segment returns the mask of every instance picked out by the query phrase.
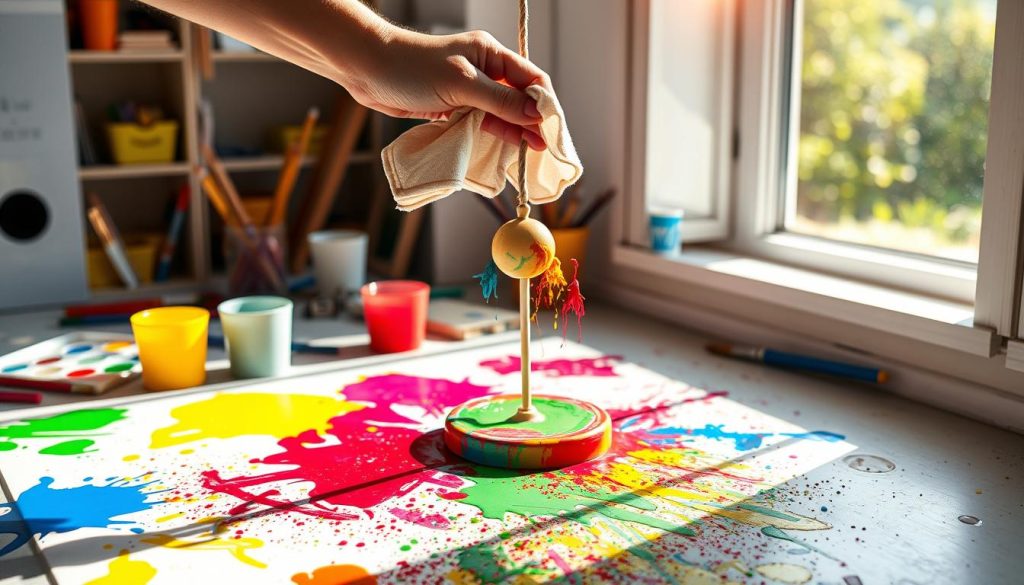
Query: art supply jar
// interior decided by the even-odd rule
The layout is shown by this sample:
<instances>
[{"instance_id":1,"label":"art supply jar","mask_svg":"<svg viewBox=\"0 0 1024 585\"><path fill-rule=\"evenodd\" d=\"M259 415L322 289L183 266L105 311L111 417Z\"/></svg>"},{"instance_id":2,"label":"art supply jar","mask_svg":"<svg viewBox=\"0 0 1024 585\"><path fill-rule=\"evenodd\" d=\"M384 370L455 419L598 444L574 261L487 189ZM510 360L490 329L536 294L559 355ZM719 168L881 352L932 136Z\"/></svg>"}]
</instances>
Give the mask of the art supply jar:
<instances>
[{"instance_id":1,"label":"art supply jar","mask_svg":"<svg viewBox=\"0 0 1024 585\"><path fill-rule=\"evenodd\" d=\"M79 5L83 40L85 49L93 51L114 51L117 47L119 8L119 0L81 0Z\"/></svg>"},{"instance_id":2,"label":"art supply jar","mask_svg":"<svg viewBox=\"0 0 1024 585\"><path fill-rule=\"evenodd\" d=\"M359 290L366 281L368 238L366 233L353 230L327 230L310 233L308 237L318 291L321 297L332 298L342 298Z\"/></svg>"},{"instance_id":3,"label":"art supply jar","mask_svg":"<svg viewBox=\"0 0 1024 585\"><path fill-rule=\"evenodd\" d=\"M654 208L649 211L649 230L652 250L659 253L671 253L679 250L681 243L681 225L684 215L684 210L676 208Z\"/></svg>"},{"instance_id":4,"label":"art supply jar","mask_svg":"<svg viewBox=\"0 0 1024 585\"><path fill-rule=\"evenodd\" d=\"M400 281L390 281L372 282L362 287L361 291L364 316L370 337L370 344L372 351L380 353L391 353L414 350L420 346L425 338L430 286L425 283L416 281Z\"/></svg>"},{"instance_id":5,"label":"art supply jar","mask_svg":"<svg viewBox=\"0 0 1024 585\"><path fill-rule=\"evenodd\" d=\"M203 308L183 306L170 306L149 309L133 314L130 320L142 367L143 386L149 391L189 388L203 384L205 380L209 311Z\"/></svg>"},{"instance_id":6,"label":"art supply jar","mask_svg":"<svg viewBox=\"0 0 1024 585\"><path fill-rule=\"evenodd\" d=\"M285 294L287 290L285 266L285 233L282 225L268 226L259 226L253 225L246 228L235 226L225 226L223 250L228 277L228 296L241 296L257 294Z\"/></svg>"},{"instance_id":7,"label":"art supply jar","mask_svg":"<svg viewBox=\"0 0 1024 585\"><path fill-rule=\"evenodd\" d=\"M291 351L293 304L288 298L275 296L246 296L227 300L219 304L218 311L223 331L232 375L237 378L271 377L280 375L286 372L291 362Z\"/></svg>"}]
</instances>

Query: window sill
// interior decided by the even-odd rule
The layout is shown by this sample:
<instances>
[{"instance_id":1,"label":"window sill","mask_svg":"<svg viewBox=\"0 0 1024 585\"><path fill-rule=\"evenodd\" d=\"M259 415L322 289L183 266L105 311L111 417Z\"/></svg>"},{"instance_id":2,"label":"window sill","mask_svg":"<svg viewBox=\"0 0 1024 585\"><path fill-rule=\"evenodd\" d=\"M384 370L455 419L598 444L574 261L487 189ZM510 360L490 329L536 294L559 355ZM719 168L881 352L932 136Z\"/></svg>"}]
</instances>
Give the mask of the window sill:
<instances>
[{"instance_id":1,"label":"window sill","mask_svg":"<svg viewBox=\"0 0 1024 585\"><path fill-rule=\"evenodd\" d=\"M679 291L672 284L685 284L689 293L702 293L721 296L723 304L729 297L742 297L753 304L788 308L810 318L824 317L876 331L987 358L999 352L1000 338L989 330L973 327L973 306L937 299L917 294L823 274L706 247L685 247L683 251L672 255L657 255L643 248L620 245L613 247L612 260L617 270L632 270L661 277L662 283L653 283L652 292ZM634 283L640 280L626 277Z\"/></svg>"}]
</instances>

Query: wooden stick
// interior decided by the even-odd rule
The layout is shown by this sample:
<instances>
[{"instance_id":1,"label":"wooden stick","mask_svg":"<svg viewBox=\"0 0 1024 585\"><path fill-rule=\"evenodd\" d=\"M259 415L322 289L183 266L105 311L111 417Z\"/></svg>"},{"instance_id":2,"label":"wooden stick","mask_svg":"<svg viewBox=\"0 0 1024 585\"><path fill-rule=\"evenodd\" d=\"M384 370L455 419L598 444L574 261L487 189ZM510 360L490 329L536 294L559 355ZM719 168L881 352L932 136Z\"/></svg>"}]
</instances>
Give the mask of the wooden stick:
<instances>
[{"instance_id":1,"label":"wooden stick","mask_svg":"<svg viewBox=\"0 0 1024 585\"><path fill-rule=\"evenodd\" d=\"M533 413L530 384L531 361L530 356L530 340L531 336L529 316L530 312L530 289L529 284L530 278L519 279L519 293L521 348L521 383L522 401L520 413Z\"/></svg>"},{"instance_id":2,"label":"wooden stick","mask_svg":"<svg viewBox=\"0 0 1024 585\"><path fill-rule=\"evenodd\" d=\"M350 158L367 118L368 110L353 100L346 92L339 96L336 108L336 117L318 164L317 174L310 195L306 197L297 221L293 227L290 239L291 259L291 270L297 274L305 268L309 255L307 236L312 232L322 228L326 221L339 188L345 175Z\"/></svg>"},{"instance_id":3,"label":"wooden stick","mask_svg":"<svg viewBox=\"0 0 1024 585\"><path fill-rule=\"evenodd\" d=\"M308 149L315 125L319 117L319 110L314 107L308 110L298 141L294 144L288 145L282 169L275 190L272 203L263 223L268 226L277 225L283 222L287 209L289 199L291 195L300 170L302 159Z\"/></svg>"},{"instance_id":4,"label":"wooden stick","mask_svg":"<svg viewBox=\"0 0 1024 585\"><path fill-rule=\"evenodd\" d=\"M215 180L207 171L205 168L198 168L197 172L202 189L207 196L216 211L226 225L237 226L237 222L230 212L228 205Z\"/></svg>"},{"instance_id":5,"label":"wooden stick","mask_svg":"<svg viewBox=\"0 0 1024 585\"><path fill-rule=\"evenodd\" d=\"M212 54L212 31L204 26L196 25L196 46L198 57L198 63L203 79L207 81L213 80L215 76L215 72Z\"/></svg>"}]
</instances>

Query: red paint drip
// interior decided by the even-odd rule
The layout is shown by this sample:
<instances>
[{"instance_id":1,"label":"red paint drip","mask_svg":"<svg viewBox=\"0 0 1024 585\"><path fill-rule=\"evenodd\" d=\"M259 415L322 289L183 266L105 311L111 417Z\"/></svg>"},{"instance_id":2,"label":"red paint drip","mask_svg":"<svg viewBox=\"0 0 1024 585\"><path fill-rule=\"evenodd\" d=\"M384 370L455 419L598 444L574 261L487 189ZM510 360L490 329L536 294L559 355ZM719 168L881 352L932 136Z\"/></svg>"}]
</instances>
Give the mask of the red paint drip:
<instances>
[{"instance_id":1,"label":"red paint drip","mask_svg":"<svg viewBox=\"0 0 1024 585\"><path fill-rule=\"evenodd\" d=\"M568 317L570 313L575 313L577 319L578 341L582 341L582 328L581 321L585 313L584 303L585 299L581 293L578 277L579 271L579 263L574 257L569 260L573 266L573 275L567 286L564 299L561 310L563 319L563 338L564 340L567 332Z\"/></svg>"},{"instance_id":2,"label":"red paint drip","mask_svg":"<svg viewBox=\"0 0 1024 585\"><path fill-rule=\"evenodd\" d=\"M544 373L551 377L578 376L607 377L614 377L618 376L613 367L614 362L623 360L621 356L614 356L608 355L595 358L538 360L531 361L531 371ZM517 356L508 356L503 358L482 361L479 365L490 369L502 375L521 372L521 358Z\"/></svg>"}]
</instances>

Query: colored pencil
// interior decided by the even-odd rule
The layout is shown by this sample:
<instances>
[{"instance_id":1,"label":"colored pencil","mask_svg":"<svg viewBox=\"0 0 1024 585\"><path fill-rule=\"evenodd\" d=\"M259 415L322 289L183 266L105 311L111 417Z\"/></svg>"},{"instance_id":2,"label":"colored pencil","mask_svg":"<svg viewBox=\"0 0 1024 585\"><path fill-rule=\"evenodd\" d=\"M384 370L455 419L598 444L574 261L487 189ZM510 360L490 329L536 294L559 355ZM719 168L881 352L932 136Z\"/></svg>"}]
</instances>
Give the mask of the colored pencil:
<instances>
[{"instance_id":1,"label":"colored pencil","mask_svg":"<svg viewBox=\"0 0 1024 585\"><path fill-rule=\"evenodd\" d=\"M268 226L278 225L283 222L287 211L288 202L294 189L300 168L302 159L308 149L315 125L319 117L319 110L314 107L308 110L298 142L288 146L280 176L274 192L273 201L264 222Z\"/></svg>"},{"instance_id":2,"label":"colored pencil","mask_svg":"<svg viewBox=\"0 0 1024 585\"><path fill-rule=\"evenodd\" d=\"M107 303L76 305L70 305L64 308L64 316L69 318L91 316L114 315L132 314L136 312L164 305L163 299L157 298L130 300Z\"/></svg>"},{"instance_id":3,"label":"colored pencil","mask_svg":"<svg viewBox=\"0 0 1024 585\"><path fill-rule=\"evenodd\" d=\"M59 381L26 379L7 376L0 376L0 385L32 389L36 390L60 392L94 394L97 390L88 385Z\"/></svg>"},{"instance_id":4,"label":"colored pencil","mask_svg":"<svg viewBox=\"0 0 1024 585\"><path fill-rule=\"evenodd\" d=\"M103 203L95 193L87 193L89 204L87 215L90 222L103 244L104 249L114 268L129 289L137 288L139 283L138 279L127 257L123 243L119 234Z\"/></svg>"},{"instance_id":5,"label":"colored pencil","mask_svg":"<svg viewBox=\"0 0 1024 585\"><path fill-rule=\"evenodd\" d=\"M303 353L329 355L338 355L341 348L330 346L315 346L303 342L293 341L291 344L291 351L298 353ZM208 346L212 347L221 348L225 348L225 341L224 337L215 335L208 335Z\"/></svg>"},{"instance_id":6,"label":"colored pencil","mask_svg":"<svg viewBox=\"0 0 1024 585\"><path fill-rule=\"evenodd\" d=\"M42 394L35 392L12 392L0 391L0 403L15 403L38 404L42 402Z\"/></svg>"},{"instance_id":7,"label":"colored pencil","mask_svg":"<svg viewBox=\"0 0 1024 585\"><path fill-rule=\"evenodd\" d=\"M178 196L166 238L163 245L154 281L158 282L165 281L169 276L174 254L184 221L190 198L190 190L188 184L183 184L179 191Z\"/></svg>"},{"instance_id":8,"label":"colored pencil","mask_svg":"<svg viewBox=\"0 0 1024 585\"><path fill-rule=\"evenodd\" d=\"M588 224L596 215L600 211L615 197L616 193L615 189L609 189L606 193L599 197L587 208L581 213L579 218L570 227L581 227Z\"/></svg>"},{"instance_id":9,"label":"colored pencil","mask_svg":"<svg viewBox=\"0 0 1024 585\"><path fill-rule=\"evenodd\" d=\"M707 351L715 354L752 361L760 362L777 367L824 374L850 379L878 383L883 383L887 381L889 376L886 371L878 368L861 366L765 348L735 345L727 343L713 343L706 346Z\"/></svg>"}]
</instances>

